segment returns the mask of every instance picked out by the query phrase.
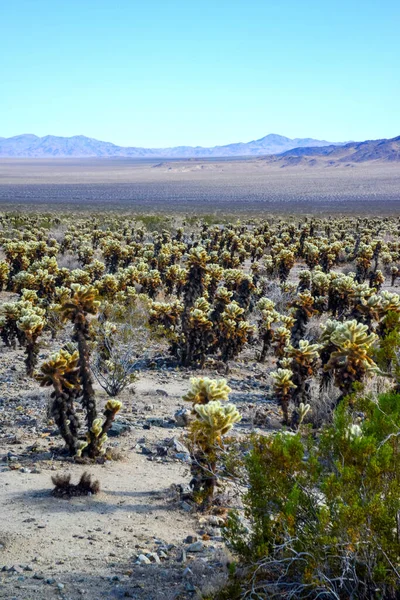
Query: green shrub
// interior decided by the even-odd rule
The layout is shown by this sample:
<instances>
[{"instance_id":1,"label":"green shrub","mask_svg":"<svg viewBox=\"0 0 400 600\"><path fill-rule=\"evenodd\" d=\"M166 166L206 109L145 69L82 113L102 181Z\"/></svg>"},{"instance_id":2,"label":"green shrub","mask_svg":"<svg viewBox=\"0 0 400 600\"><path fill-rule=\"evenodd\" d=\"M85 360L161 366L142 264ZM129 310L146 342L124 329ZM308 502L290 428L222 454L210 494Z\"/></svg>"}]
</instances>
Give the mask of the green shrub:
<instances>
[{"instance_id":1,"label":"green shrub","mask_svg":"<svg viewBox=\"0 0 400 600\"><path fill-rule=\"evenodd\" d=\"M364 599L398 599L400 553L399 532L400 490L400 395L381 395L376 402L369 399L358 400L353 410L345 402L336 411L333 424L323 430L319 440L283 433L268 437L254 436L244 463L244 480L247 490L243 498L244 516L236 512L230 515L225 533L228 544L238 556L245 573L241 569L241 591L235 597L257 598Z\"/></svg>"}]
</instances>

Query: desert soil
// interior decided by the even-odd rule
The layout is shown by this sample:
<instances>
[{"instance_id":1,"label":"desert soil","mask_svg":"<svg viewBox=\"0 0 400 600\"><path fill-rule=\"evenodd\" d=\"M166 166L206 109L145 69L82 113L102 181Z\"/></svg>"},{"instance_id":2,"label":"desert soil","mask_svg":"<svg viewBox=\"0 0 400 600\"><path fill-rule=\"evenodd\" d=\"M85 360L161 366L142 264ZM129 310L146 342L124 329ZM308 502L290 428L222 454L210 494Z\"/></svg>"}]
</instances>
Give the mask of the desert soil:
<instances>
[{"instance_id":1,"label":"desert soil","mask_svg":"<svg viewBox=\"0 0 400 600\"><path fill-rule=\"evenodd\" d=\"M168 600L200 597L198 590L206 591L214 587L213 579L224 578L227 555L215 517L206 517L190 511L190 507L179 498L175 486L189 484L190 476L187 459L179 445L185 429L175 425L174 414L178 408L188 407L181 397L190 386L190 378L197 373L161 365L142 371L137 382L120 396L124 406L117 418L116 437L110 437L109 442L116 452L116 459L102 465L78 466L59 454L62 441L48 415L49 393L25 375L22 350L1 349L0 385L0 597L9 600L53 599L70 600L102 600L128 597L140 600ZM278 408L266 401L264 375L261 368L252 362L249 366L239 363L234 364L227 379L232 388L231 399L245 415L238 433L253 427L249 411L259 404L266 408L272 419L278 420ZM98 495L67 500L52 497L51 475L70 472L75 483L86 469L100 482L101 491ZM40 354L42 360L61 343L48 341ZM100 405L107 400L106 393L97 389ZM197 540L200 552L190 552L190 544ZM203 375L222 376L217 371L206 371ZM141 553L150 563L139 564Z\"/></svg>"}]
</instances>

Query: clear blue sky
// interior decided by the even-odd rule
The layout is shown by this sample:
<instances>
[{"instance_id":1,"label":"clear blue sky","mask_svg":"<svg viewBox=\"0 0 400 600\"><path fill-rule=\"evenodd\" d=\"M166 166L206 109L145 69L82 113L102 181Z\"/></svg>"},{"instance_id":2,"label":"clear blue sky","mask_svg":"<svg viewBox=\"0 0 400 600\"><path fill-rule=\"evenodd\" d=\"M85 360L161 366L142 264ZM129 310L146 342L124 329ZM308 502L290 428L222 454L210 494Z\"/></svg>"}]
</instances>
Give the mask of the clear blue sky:
<instances>
[{"instance_id":1,"label":"clear blue sky","mask_svg":"<svg viewBox=\"0 0 400 600\"><path fill-rule=\"evenodd\" d=\"M82 134L119 144L151 147L186 144L211 145L256 139L272 132L292 137L312 137L334 141L393 137L400 134L400 0L208 0L0 0L0 136L7 137L22 133L69 135Z\"/></svg>"}]
</instances>

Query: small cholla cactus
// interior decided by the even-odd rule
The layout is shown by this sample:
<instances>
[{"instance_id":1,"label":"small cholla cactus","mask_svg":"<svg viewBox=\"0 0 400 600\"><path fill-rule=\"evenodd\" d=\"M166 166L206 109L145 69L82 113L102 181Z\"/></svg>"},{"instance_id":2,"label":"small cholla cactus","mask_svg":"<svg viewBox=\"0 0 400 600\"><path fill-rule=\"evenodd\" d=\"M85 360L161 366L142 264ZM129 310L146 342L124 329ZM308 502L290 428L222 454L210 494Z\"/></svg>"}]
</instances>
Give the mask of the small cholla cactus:
<instances>
[{"instance_id":1,"label":"small cholla cactus","mask_svg":"<svg viewBox=\"0 0 400 600\"><path fill-rule=\"evenodd\" d=\"M227 384L225 379L212 380L212 379L206 377L204 378L193 378L190 380L191 388L187 394L183 396L183 400L190 402L195 406L198 404L207 404L212 401L220 400L227 401L231 389Z\"/></svg>"},{"instance_id":2,"label":"small cholla cactus","mask_svg":"<svg viewBox=\"0 0 400 600\"><path fill-rule=\"evenodd\" d=\"M4 261L0 261L0 291L2 291L7 285L7 284L9 277L10 269L9 265L5 262Z\"/></svg>"},{"instance_id":3,"label":"small cholla cactus","mask_svg":"<svg viewBox=\"0 0 400 600\"><path fill-rule=\"evenodd\" d=\"M205 404L195 404L195 410L197 418L191 422L189 432L189 440L192 462L191 470L192 474L191 486L197 501L201 501L203 508L209 506L212 502L217 482L217 473L218 463L223 450L223 438L241 418L239 413L233 404L226 404L222 405L220 401L216 400Z\"/></svg>"},{"instance_id":4,"label":"small cholla cactus","mask_svg":"<svg viewBox=\"0 0 400 600\"><path fill-rule=\"evenodd\" d=\"M278 368L276 371L269 373L274 382L273 385L274 391L277 397L283 413L284 418L283 423L287 425L289 422L289 405L292 395L292 390L296 388L296 386L293 381L293 373L290 369L284 368Z\"/></svg>"}]
</instances>

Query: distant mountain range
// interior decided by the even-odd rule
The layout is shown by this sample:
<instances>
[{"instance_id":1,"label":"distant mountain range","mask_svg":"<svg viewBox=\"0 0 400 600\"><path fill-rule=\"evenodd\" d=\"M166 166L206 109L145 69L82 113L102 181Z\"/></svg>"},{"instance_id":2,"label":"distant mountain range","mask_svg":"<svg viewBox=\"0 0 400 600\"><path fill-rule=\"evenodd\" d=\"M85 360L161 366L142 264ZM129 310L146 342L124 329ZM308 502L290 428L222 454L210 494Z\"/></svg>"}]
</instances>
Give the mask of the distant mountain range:
<instances>
[{"instance_id":1,"label":"distant mountain range","mask_svg":"<svg viewBox=\"0 0 400 600\"><path fill-rule=\"evenodd\" d=\"M334 166L375 161L386 162L400 162L400 136L391 139L369 140L362 142L351 142L340 146L336 145L330 145L323 147L296 148L274 156L265 158L268 163L277 163L283 166L300 165L302 164L310 166L321 165Z\"/></svg>"},{"instance_id":2,"label":"distant mountain range","mask_svg":"<svg viewBox=\"0 0 400 600\"><path fill-rule=\"evenodd\" d=\"M308 138L298 138L292 139L275 134L270 134L260 139L244 143L235 143L211 148L183 146L157 149L153 148L123 147L83 136L63 137L49 135L44 137L39 137L32 134L26 134L7 138L0 137L0 157L41 158L121 157L142 158L200 158L252 156L263 156L283 153L296 148L306 148L331 147L336 145L327 141Z\"/></svg>"}]
</instances>

